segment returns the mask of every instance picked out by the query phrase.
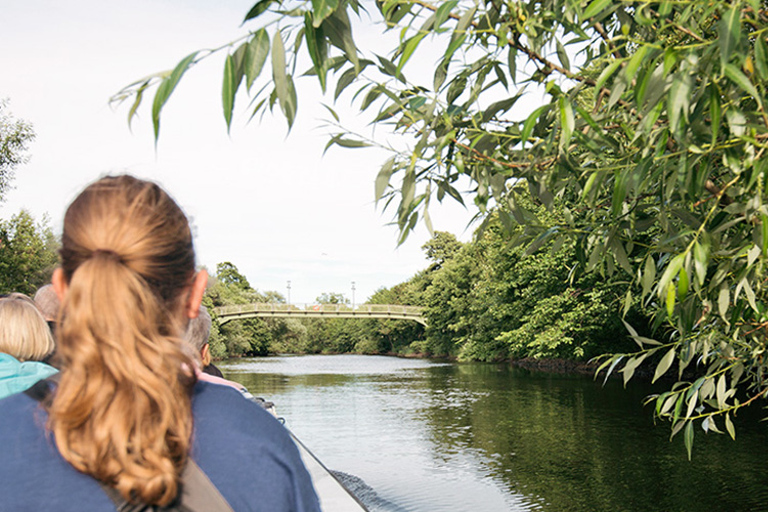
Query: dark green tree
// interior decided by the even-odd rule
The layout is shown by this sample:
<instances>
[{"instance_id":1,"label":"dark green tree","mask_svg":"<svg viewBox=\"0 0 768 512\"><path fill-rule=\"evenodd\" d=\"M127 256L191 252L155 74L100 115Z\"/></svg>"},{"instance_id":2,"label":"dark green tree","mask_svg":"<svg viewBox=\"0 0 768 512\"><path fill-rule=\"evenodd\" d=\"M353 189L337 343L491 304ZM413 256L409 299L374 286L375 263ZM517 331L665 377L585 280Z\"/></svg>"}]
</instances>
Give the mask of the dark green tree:
<instances>
[{"instance_id":1,"label":"dark green tree","mask_svg":"<svg viewBox=\"0 0 768 512\"><path fill-rule=\"evenodd\" d=\"M473 242L465 245L438 269L430 272L430 283L424 294L428 324L425 345L431 352L467 360L491 361L512 358L559 358L585 360L606 352L631 349L631 343L620 320L621 310L645 335L650 332L649 320L641 314L639 299L625 304L625 286L619 275L605 278L596 273L582 273L573 245L548 242L530 255L519 245L511 244L502 224L500 212L494 212L476 235ZM520 203L549 225L556 225L562 221L563 207L556 203L550 211L533 203L523 187L518 193ZM523 228L514 229L513 235L520 235Z\"/></svg>"},{"instance_id":2,"label":"dark green tree","mask_svg":"<svg viewBox=\"0 0 768 512\"><path fill-rule=\"evenodd\" d=\"M348 304L350 303L349 299L345 298L343 294L334 292L324 292L314 300L320 304Z\"/></svg>"},{"instance_id":3,"label":"dark green tree","mask_svg":"<svg viewBox=\"0 0 768 512\"><path fill-rule=\"evenodd\" d=\"M50 281L52 271L58 260L57 255L58 244L48 224L47 217L38 223L27 210L22 211L6 220L0 220L0 291L6 293L14 291L33 295L37 288ZM8 101L0 99L0 202L3 202L14 178L16 168L28 160L27 152L29 143L34 140L35 134L30 123L16 119L8 110Z\"/></svg>"},{"instance_id":4,"label":"dark green tree","mask_svg":"<svg viewBox=\"0 0 768 512\"><path fill-rule=\"evenodd\" d=\"M269 354L278 338L285 335L286 323L283 319L272 319L254 318L228 322L223 325L218 324L214 307L266 302L282 297L276 292L268 292L262 294L252 288L247 280L231 262L217 264L217 273L210 279L203 304L211 310L214 326L210 340L212 355L217 358L243 356L261 356Z\"/></svg>"},{"instance_id":5,"label":"dark green tree","mask_svg":"<svg viewBox=\"0 0 768 512\"><path fill-rule=\"evenodd\" d=\"M58 261L57 252L59 245L50 228L46 219L38 223L25 209L8 220L0 220L0 293L18 292L32 295L41 286L49 282L53 271Z\"/></svg>"},{"instance_id":6,"label":"dark green tree","mask_svg":"<svg viewBox=\"0 0 768 512\"><path fill-rule=\"evenodd\" d=\"M339 318L321 318L317 319L309 319L304 321L306 328L308 347L311 352L340 353L351 352L358 337L356 332L358 326L355 325L355 320ZM343 294L334 292L324 292L314 300L319 304L335 306L345 308L350 302Z\"/></svg>"},{"instance_id":7,"label":"dark green tree","mask_svg":"<svg viewBox=\"0 0 768 512\"><path fill-rule=\"evenodd\" d=\"M432 262L429 270L438 270L448 260L454 257L458 251L462 248L462 244L456 238L453 234L441 231L436 231L431 239L425 243L422 247L428 260Z\"/></svg>"},{"instance_id":8,"label":"dark green tree","mask_svg":"<svg viewBox=\"0 0 768 512\"><path fill-rule=\"evenodd\" d=\"M230 262L225 262L217 264L216 277L219 281L227 285L232 285L244 290L251 290L250 284L245 276L239 272L236 266Z\"/></svg>"},{"instance_id":9,"label":"dark green tree","mask_svg":"<svg viewBox=\"0 0 768 512\"><path fill-rule=\"evenodd\" d=\"M447 262L431 276L431 283L425 293L424 302L427 321L425 352L437 356L458 356L461 346L469 340L475 318L472 313L472 302L469 297L473 287L479 280L480 269L476 263L474 256L476 249L473 245L464 248L452 259Z\"/></svg>"},{"instance_id":10,"label":"dark green tree","mask_svg":"<svg viewBox=\"0 0 768 512\"><path fill-rule=\"evenodd\" d=\"M361 327L361 336L355 347L355 351L364 353L385 354L421 354L426 353L422 344L424 337L424 327L411 320L374 319L359 320ZM396 285L390 288L379 288L368 300L366 304L421 305L426 284L425 272L420 272L407 281Z\"/></svg>"},{"instance_id":11,"label":"dark green tree","mask_svg":"<svg viewBox=\"0 0 768 512\"><path fill-rule=\"evenodd\" d=\"M13 180L16 167L29 159L27 153L29 143L35 139L35 133L31 125L25 121L16 119L8 110L8 101L0 98L0 202L4 201L7 192L10 188Z\"/></svg>"}]
</instances>

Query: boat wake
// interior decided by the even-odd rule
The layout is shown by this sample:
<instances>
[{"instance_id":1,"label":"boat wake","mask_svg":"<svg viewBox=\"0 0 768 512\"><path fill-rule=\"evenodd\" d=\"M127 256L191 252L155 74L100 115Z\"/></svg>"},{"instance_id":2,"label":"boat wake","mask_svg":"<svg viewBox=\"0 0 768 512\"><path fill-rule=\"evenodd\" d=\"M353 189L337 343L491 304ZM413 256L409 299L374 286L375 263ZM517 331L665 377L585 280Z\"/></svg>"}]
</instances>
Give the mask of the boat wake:
<instances>
[{"instance_id":1,"label":"boat wake","mask_svg":"<svg viewBox=\"0 0 768 512\"><path fill-rule=\"evenodd\" d=\"M370 512L407 512L407 509L399 506L379 496L375 490L371 487L362 479L354 475L334 470L330 470L333 476L350 492L361 501Z\"/></svg>"}]
</instances>

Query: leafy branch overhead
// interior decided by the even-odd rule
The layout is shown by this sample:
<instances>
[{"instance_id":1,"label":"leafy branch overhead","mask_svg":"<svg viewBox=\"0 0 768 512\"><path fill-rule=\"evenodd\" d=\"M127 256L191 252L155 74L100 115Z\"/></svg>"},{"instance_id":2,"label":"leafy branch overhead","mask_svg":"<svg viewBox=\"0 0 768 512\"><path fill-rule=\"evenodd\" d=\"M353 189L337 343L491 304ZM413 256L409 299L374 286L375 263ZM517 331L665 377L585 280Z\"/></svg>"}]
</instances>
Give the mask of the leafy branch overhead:
<instances>
[{"instance_id":1,"label":"leafy branch overhead","mask_svg":"<svg viewBox=\"0 0 768 512\"><path fill-rule=\"evenodd\" d=\"M583 270L626 276L626 305L639 296L656 317L655 340L628 330L639 346L636 353L608 357L604 369L621 372L629 380L640 363L656 363L656 379L674 373L678 383L655 399L657 415L671 420L674 433L681 431L690 450L695 423L708 431L733 431L731 417L741 405L765 401L766 290L765 265L768 254L768 210L765 205L768 118L765 108L768 83L768 6L757 0L695 2L582 0L501 1L317 0L260 0L245 17L251 33L212 52L226 53L222 98L226 123L230 126L237 93L251 95L251 117L277 105L292 126L299 106L295 80L306 75L335 101L367 115L374 126L385 126L407 143L382 164L375 186L376 199L392 207L403 238L421 219L430 227L429 206L433 199L473 200L482 212L497 210L501 221L530 252L554 242L572 241ZM186 70L211 52L193 53L170 72L151 76L124 89L115 98L134 100L128 116L133 118L147 88L157 84L152 116L157 138L162 108ZM565 204L563 223L549 224L520 202L514 187L523 184L542 205ZM350 133L334 133L331 142L348 148L363 140ZM254 89L270 53L272 74ZM387 32L391 38L356 37L362 30Z\"/></svg>"}]
</instances>

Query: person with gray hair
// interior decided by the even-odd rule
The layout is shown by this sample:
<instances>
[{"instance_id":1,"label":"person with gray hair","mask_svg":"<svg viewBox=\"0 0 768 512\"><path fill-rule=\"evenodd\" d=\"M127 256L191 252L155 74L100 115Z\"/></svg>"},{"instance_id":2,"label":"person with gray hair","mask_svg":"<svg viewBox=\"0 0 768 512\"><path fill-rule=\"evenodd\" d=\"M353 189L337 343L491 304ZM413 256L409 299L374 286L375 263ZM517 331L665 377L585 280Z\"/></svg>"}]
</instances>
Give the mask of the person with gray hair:
<instances>
[{"instance_id":1,"label":"person with gray hair","mask_svg":"<svg viewBox=\"0 0 768 512\"><path fill-rule=\"evenodd\" d=\"M34 296L34 300L35 304L43 315L46 321L50 324L56 320L60 306L60 301L54 289L52 284L47 284L38 289Z\"/></svg>"},{"instance_id":2,"label":"person with gray hair","mask_svg":"<svg viewBox=\"0 0 768 512\"><path fill-rule=\"evenodd\" d=\"M200 356L202 364L201 369L204 373L218 377L224 377L221 372L211 361L209 339L212 322L211 317L206 307L201 304L198 316L189 321L185 335L185 340L192 345Z\"/></svg>"},{"instance_id":3,"label":"person with gray hair","mask_svg":"<svg viewBox=\"0 0 768 512\"><path fill-rule=\"evenodd\" d=\"M190 319L184 336L185 341L191 345L200 356L201 368L198 369L197 375L198 379L214 384L224 385L237 389L245 398L255 402L275 416L274 403L267 401L263 398L254 396L241 384L224 378L220 370L211 363L211 357L209 345L209 339L212 322L211 317L206 307L201 304L197 317Z\"/></svg>"},{"instance_id":4,"label":"person with gray hair","mask_svg":"<svg viewBox=\"0 0 768 512\"><path fill-rule=\"evenodd\" d=\"M38 289L34 296L34 302L44 318L54 339L56 335L56 321L60 306L60 301L54 289L52 284L47 284ZM53 352L44 362L51 364L56 364Z\"/></svg>"}]
</instances>

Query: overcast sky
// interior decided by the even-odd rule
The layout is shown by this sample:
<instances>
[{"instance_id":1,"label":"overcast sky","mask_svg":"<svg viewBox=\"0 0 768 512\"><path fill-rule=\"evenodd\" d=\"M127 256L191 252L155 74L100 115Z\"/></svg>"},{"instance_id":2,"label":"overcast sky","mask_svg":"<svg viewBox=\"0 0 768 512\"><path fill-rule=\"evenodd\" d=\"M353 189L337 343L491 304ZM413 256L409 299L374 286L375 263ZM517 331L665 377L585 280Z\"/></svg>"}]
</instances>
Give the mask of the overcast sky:
<instances>
[{"instance_id":1,"label":"overcast sky","mask_svg":"<svg viewBox=\"0 0 768 512\"><path fill-rule=\"evenodd\" d=\"M299 82L299 118L290 136L282 115L266 115L261 123L248 123L243 102L238 104L230 136L226 132L220 101L222 59L211 59L191 70L165 108L159 145L155 151L149 114L150 96L129 132L126 106L113 111L108 104L109 97L127 84L150 73L169 68L190 52L230 41L242 32L240 21L255 0L206 1L198 0L133 0L129 2L29 0L0 0L0 98L8 98L11 113L33 124L38 137L31 146L31 161L18 169L14 189L0 209L0 217L7 218L25 207L38 218L47 213L57 233L67 204L87 184L105 173L127 172L160 182L177 200L192 220L199 263L213 270L218 262L231 261L245 274L254 288L285 293L290 280L292 303L313 302L322 292L339 292L351 299L353 280L356 284L355 302L361 303L380 287L396 285L428 265L419 247L430 237L422 226L398 249L396 228L388 225L392 214L373 205L374 179L386 155L378 151L334 149L322 155L327 138L319 127L324 114L309 78ZM455 205L432 210L434 229L453 232L466 241L471 233L464 230L472 214Z\"/></svg>"}]
</instances>

